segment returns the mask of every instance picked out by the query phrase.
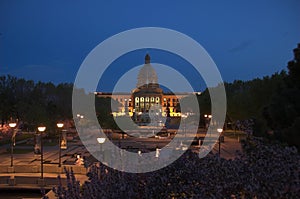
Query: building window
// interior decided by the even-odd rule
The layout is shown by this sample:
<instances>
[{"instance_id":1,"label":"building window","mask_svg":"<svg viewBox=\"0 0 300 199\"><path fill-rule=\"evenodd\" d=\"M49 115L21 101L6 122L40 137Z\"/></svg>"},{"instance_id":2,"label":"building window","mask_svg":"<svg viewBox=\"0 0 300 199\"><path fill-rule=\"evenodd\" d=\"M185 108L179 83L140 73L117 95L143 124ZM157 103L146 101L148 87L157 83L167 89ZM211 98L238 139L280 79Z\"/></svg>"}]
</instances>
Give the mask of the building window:
<instances>
[{"instance_id":1,"label":"building window","mask_svg":"<svg viewBox=\"0 0 300 199\"><path fill-rule=\"evenodd\" d=\"M159 102L160 101L159 97L156 97L156 102Z\"/></svg>"},{"instance_id":2,"label":"building window","mask_svg":"<svg viewBox=\"0 0 300 199\"><path fill-rule=\"evenodd\" d=\"M146 97L145 100L147 102L149 102L149 97Z\"/></svg>"},{"instance_id":3,"label":"building window","mask_svg":"<svg viewBox=\"0 0 300 199\"><path fill-rule=\"evenodd\" d=\"M144 97L141 97L140 100L142 102L144 102Z\"/></svg>"},{"instance_id":4,"label":"building window","mask_svg":"<svg viewBox=\"0 0 300 199\"><path fill-rule=\"evenodd\" d=\"M151 96L151 102L154 102L155 101L153 96L152 98Z\"/></svg>"},{"instance_id":5,"label":"building window","mask_svg":"<svg viewBox=\"0 0 300 199\"><path fill-rule=\"evenodd\" d=\"M139 97L136 97L135 100L137 102L139 102Z\"/></svg>"}]
</instances>

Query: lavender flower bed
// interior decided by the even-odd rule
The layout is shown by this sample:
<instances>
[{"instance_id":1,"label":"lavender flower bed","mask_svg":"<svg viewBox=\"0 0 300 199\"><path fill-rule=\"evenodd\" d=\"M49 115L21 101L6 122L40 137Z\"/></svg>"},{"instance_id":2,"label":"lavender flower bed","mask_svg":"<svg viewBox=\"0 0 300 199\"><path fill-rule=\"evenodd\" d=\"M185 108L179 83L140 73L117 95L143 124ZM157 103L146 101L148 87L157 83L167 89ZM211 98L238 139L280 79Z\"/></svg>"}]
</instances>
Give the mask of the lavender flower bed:
<instances>
[{"instance_id":1,"label":"lavender flower bed","mask_svg":"<svg viewBox=\"0 0 300 199\"><path fill-rule=\"evenodd\" d=\"M172 164L158 171L154 172L138 174L132 174L118 171L110 168L104 165L92 165L88 173L89 181L87 181L81 186L76 180L72 171L66 171L68 182L67 187L58 186L53 189L59 198L74 199L81 199L86 198L90 199L103 198L256 198L300 198L300 157L295 147L284 147L278 144L270 144L266 143L262 140L251 138L243 143L244 153L239 155L233 160L226 160L212 154L200 160L197 155L189 150L180 158Z\"/></svg>"}]
</instances>

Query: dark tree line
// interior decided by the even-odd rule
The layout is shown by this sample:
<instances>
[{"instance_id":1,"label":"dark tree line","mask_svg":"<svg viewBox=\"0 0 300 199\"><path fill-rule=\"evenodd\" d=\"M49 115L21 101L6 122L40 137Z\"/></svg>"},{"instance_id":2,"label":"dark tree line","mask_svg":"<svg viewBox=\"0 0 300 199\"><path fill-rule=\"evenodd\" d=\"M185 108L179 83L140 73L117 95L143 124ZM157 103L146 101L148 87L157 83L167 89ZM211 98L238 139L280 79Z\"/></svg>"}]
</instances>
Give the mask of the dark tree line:
<instances>
[{"instance_id":1,"label":"dark tree line","mask_svg":"<svg viewBox=\"0 0 300 199\"><path fill-rule=\"evenodd\" d=\"M285 71L280 72L282 73L276 73L271 76L267 76L261 79L257 78L250 81L246 81L236 80L231 83L223 83L226 91L227 103L227 113L226 118L227 122L235 122L238 120L246 120L252 118L256 120L256 125L259 130L266 128L266 123L264 120L263 111L265 106L267 106L271 101L273 97L280 89L284 85L284 80L287 75ZM201 114L209 114L211 110L211 103L208 89L206 89L198 98Z\"/></svg>"},{"instance_id":2,"label":"dark tree line","mask_svg":"<svg viewBox=\"0 0 300 199\"><path fill-rule=\"evenodd\" d=\"M294 145L300 148L300 67L300 43L298 46L294 51L294 58L292 61L288 62L287 71L282 71L269 76L263 77L262 79L258 78L248 81L237 80L232 83L225 83L224 85L226 90L227 100L227 116L226 118L234 123L238 120L254 119L254 135L261 136L266 136L281 141L290 145ZM208 89L206 89L198 98L201 114L210 113L211 104Z\"/></svg>"},{"instance_id":3,"label":"dark tree line","mask_svg":"<svg viewBox=\"0 0 300 199\"><path fill-rule=\"evenodd\" d=\"M300 85L300 44L298 44L298 47L293 50L294 55L294 59L288 62L288 74L285 76L283 85L278 90L273 96L271 101L269 105L264 108L263 114L268 126L272 131L270 136L275 139L283 141L291 145L296 145L300 150Z\"/></svg>"},{"instance_id":4,"label":"dark tree line","mask_svg":"<svg viewBox=\"0 0 300 199\"><path fill-rule=\"evenodd\" d=\"M6 76L0 76L0 115L1 125L8 123L11 119L21 121L23 130L34 130L36 126L42 124L46 125L49 130L51 130L55 128L57 121L72 119L72 98L73 84L69 83L63 83L56 85L52 83L35 82L31 80L26 80L8 75ZM117 110L119 104L109 98L101 98L95 97L95 106L98 118L103 128L117 128L111 113ZM86 97L87 95L82 89L77 90L84 96L81 97ZM111 109L111 102L113 104L114 110ZM89 95L94 95L90 93Z\"/></svg>"},{"instance_id":5,"label":"dark tree line","mask_svg":"<svg viewBox=\"0 0 300 199\"><path fill-rule=\"evenodd\" d=\"M48 126L55 126L57 120L70 118L72 117L71 106L72 93L73 85L65 83L57 85L50 83L36 82L29 80L21 79L7 75L9 76L0 76L0 114L1 124L7 123L11 118L20 120L24 128L30 128L41 123Z\"/></svg>"}]
</instances>

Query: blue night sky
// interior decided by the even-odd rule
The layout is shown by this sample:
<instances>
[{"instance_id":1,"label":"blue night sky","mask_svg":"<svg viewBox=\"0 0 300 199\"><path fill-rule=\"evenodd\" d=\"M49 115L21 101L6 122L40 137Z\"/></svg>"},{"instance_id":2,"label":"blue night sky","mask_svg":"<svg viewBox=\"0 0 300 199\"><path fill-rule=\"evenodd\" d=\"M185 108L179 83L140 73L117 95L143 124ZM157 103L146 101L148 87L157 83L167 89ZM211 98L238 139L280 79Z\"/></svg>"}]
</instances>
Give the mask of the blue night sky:
<instances>
[{"instance_id":1,"label":"blue night sky","mask_svg":"<svg viewBox=\"0 0 300 199\"><path fill-rule=\"evenodd\" d=\"M67 82L73 82L76 76L77 71L88 53L101 42L113 35L129 29L143 27L162 27L176 30L190 36L202 45L214 60L220 71L224 81L231 82L236 79L247 80L272 74L286 68L287 62L293 58L292 51L300 41L300 1L296 0L281 1L277 0L259 1L164 1L81 1L77 0L57 1L43 1L37 0L21 1L1 0L0 5L0 75L8 74L27 79L40 80L45 82L50 81L54 83ZM145 52L149 52L154 62L170 65L180 71L184 71L194 83L198 77L193 72L184 69L185 62L165 52L149 49L145 49L124 55L114 62L106 74L106 81L110 79L112 84L125 72L134 66L143 64ZM206 87L201 84L195 83L195 89L202 89ZM106 85L101 89L106 90L111 89L110 85Z\"/></svg>"}]
</instances>

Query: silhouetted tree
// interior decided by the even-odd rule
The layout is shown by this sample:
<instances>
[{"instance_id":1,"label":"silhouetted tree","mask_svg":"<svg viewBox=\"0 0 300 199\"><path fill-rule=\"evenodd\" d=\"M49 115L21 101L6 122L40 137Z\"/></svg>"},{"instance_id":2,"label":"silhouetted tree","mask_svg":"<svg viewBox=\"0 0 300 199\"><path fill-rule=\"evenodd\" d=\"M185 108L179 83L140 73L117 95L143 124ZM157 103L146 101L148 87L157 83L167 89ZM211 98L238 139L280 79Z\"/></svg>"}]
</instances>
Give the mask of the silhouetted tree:
<instances>
[{"instance_id":1,"label":"silhouetted tree","mask_svg":"<svg viewBox=\"0 0 300 199\"><path fill-rule=\"evenodd\" d=\"M42 123L48 126L48 129L55 128L55 124L58 119L67 119L72 117L71 100L72 102L72 92L73 84L63 84L55 85L51 83L47 83L39 82L35 83L31 80L21 79L8 75L0 77L0 117L2 124L8 121L11 117L20 121L28 127Z\"/></svg>"},{"instance_id":2,"label":"silhouetted tree","mask_svg":"<svg viewBox=\"0 0 300 199\"><path fill-rule=\"evenodd\" d=\"M279 89L277 93L273 97L269 105L265 107L263 113L268 125L270 129L274 131L274 138L281 141L285 142L290 145L295 145L300 149L300 134L299 130L300 112L300 43L294 51L294 59L288 63L288 74L284 80L284 86Z\"/></svg>"}]
</instances>

